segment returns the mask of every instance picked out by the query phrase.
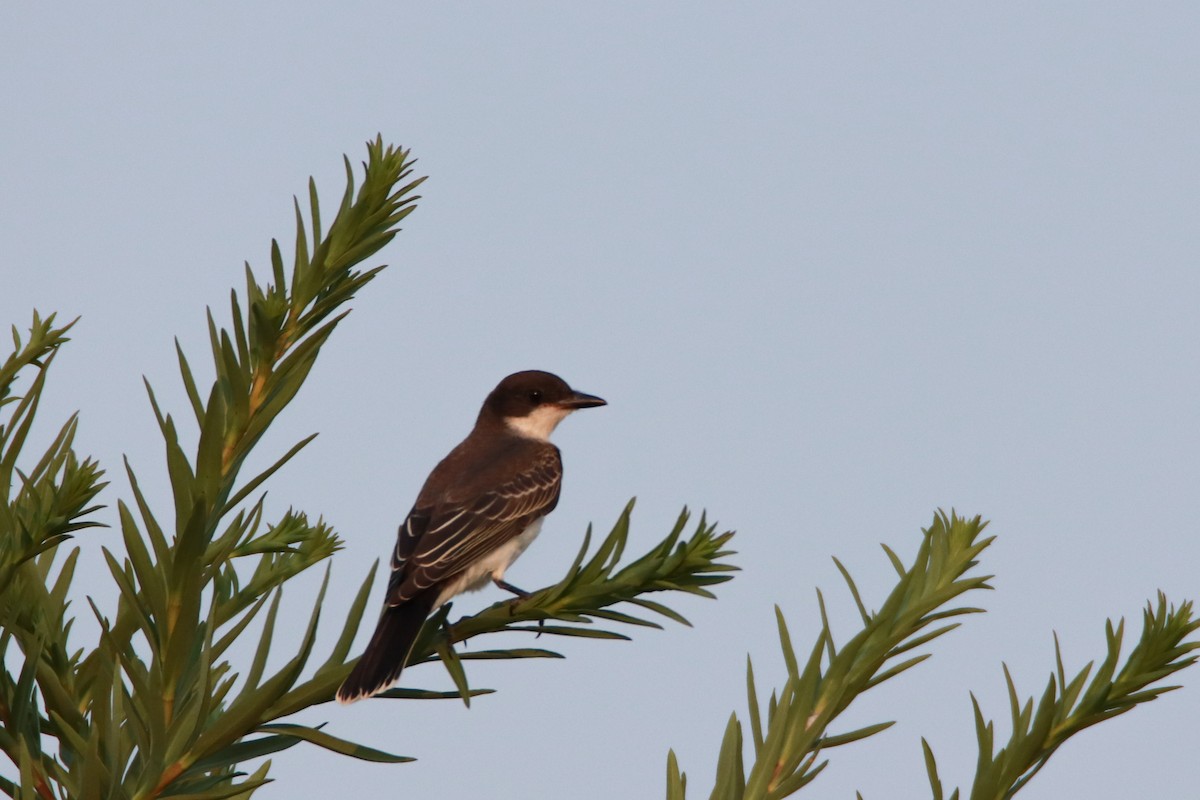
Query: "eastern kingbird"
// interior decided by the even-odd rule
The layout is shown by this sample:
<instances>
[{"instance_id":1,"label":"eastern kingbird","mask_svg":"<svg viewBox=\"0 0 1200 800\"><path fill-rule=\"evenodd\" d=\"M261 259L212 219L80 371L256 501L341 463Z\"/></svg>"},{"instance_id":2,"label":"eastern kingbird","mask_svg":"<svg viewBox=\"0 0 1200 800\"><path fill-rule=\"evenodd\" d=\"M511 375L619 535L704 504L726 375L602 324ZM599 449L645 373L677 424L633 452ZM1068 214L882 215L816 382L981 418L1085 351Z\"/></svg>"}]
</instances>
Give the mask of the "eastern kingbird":
<instances>
[{"instance_id":1,"label":"eastern kingbird","mask_svg":"<svg viewBox=\"0 0 1200 800\"><path fill-rule=\"evenodd\" d=\"M431 612L459 593L483 588L489 581L520 596L527 594L502 580L506 570L537 536L545 516L555 508L561 489L562 467L559 449L548 441L551 433L562 419L577 409L606 405L604 399L572 390L560 377L543 371L523 371L508 376L487 396L472 432L437 465L427 479L398 534L383 612L366 650L337 692L338 702L349 703L387 689L400 677L420 629Z\"/></svg>"}]
</instances>

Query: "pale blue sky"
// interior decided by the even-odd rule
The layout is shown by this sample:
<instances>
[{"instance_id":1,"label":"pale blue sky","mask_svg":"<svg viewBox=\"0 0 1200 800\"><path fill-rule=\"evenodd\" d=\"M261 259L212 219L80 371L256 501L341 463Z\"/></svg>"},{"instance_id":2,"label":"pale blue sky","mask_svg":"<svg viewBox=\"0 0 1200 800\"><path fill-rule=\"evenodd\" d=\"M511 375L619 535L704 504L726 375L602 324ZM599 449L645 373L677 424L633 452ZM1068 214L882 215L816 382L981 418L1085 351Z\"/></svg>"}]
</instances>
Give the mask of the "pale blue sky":
<instances>
[{"instance_id":1,"label":"pale blue sky","mask_svg":"<svg viewBox=\"0 0 1200 800\"><path fill-rule=\"evenodd\" d=\"M568 420L557 433L568 469L562 503L510 579L531 588L559 578L590 520L606 530L629 496L638 495L632 550L657 542L684 503L736 528L741 574L712 602L678 602L696 627L636 632L633 643L560 642L567 661L476 666L472 681L500 692L473 705L372 702L318 710L332 732L421 759L413 765L371 766L300 746L278 757L264 798L331 797L348 784L377 797L662 797L666 749L674 746L699 798L706 796L728 712L744 713L744 654L752 653L765 686L780 678L771 604L780 603L801 642L816 631L815 584L825 587L844 635L855 617L829 556L839 555L876 606L892 577L880 540L909 558L937 506L985 515L999 539L985 559L998 591L973 599L989 610L934 646L932 661L862 700L844 726L898 718L891 731L839 752L807 797L928 797L918 737L930 737L947 781L965 783L975 757L968 691L1004 720L1002 660L1025 693L1040 692L1053 664L1052 630L1072 667L1102 655L1105 616L1130 617L1161 587L1175 600L1200 596L1197 396L1200 392L1200 147L1200 12L1190 3L829 4L460 4L433 10L398 3L145 5L12 3L0 9L0 230L4 243L0 320L26 325L31 308L84 317L51 382L47 421L81 408L80 448L99 457L115 480L106 502L129 495L118 468L125 453L164 503L159 440L140 383L145 373L171 407L182 410L171 337L201 357L206 303L223 310L244 260L265 267L270 236L291 239L291 198L313 174L327 206L341 193L341 153L357 161L375 133L414 149L425 199L381 259L393 265L367 290L264 450L277 453L312 430L322 435L273 485L272 504L324 515L348 540L335 565L326 642L370 562L384 555L427 470L467 431L486 391L514 369L548 368L612 405ZM1200 670L1189 671L1181 691L1074 739L1020 797L1178 797L1200 743ZM417 685L447 685L438 666L405 673ZM80 588L104 600L105 582L88 575ZM499 598L489 591L458 604L465 611ZM85 536L92 556L114 532Z\"/></svg>"}]
</instances>

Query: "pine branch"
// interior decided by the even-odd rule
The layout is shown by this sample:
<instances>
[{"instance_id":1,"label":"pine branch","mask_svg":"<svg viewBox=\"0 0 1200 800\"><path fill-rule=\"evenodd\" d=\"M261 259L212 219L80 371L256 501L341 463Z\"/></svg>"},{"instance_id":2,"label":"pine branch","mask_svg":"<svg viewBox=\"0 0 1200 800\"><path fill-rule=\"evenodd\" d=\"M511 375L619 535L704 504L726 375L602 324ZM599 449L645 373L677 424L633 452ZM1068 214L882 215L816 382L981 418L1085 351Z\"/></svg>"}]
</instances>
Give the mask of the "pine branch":
<instances>
[{"instance_id":1,"label":"pine branch","mask_svg":"<svg viewBox=\"0 0 1200 800\"><path fill-rule=\"evenodd\" d=\"M815 779L829 762L817 760L825 750L871 736L893 725L888 721L833 735L827 731L831 724L859 695L925 660L929 654L901 657L957 627L959 623L939 624L945 619L982 611L971 607L945 607L965 592L989 588L989 576L963 578L993 538L979 538L986 524L978 517L970 520L938 513L928 529L912 566L906 569L891 550L883 546L899 575L899 581L878 612L868 612L850 575L835 558L863 619L863 628L838 650L818 591L823 627L803 664L799 661L781 611L776 610L781 647L787 670L786 683L769 698L764 721L751 663L747 663L747 693L754 760L745 768L742 725L735 713L729 720L719 756L713 798L780 798L789 796ZM672 751L668 759L668 800L685 800L686 780Z\"/></svg>"},{"instance_id":2,"label":"pine branch","mask_svg":"<svg viewBox=\"0 0 1200 800\"><path fill-rule=\"evenodd\" d=\"M66 597L74 561L68 559L51 588L49 549L87 522L88 502L100 488L98 469L70 454L73 418L40 464L23 477L17 498L8 497L15 456L24 439L44 378L44 367L66 331L36 317L29 343L0 367L0 406L15 402L14 422L0 431L0 486L5 490L0 533L19 546L3 548L0 571L18 568L24 616L5 605L0 658L11 641L20 643L27 666L19 678L0 673L0 747L20 770L20 784L5 779L0 789L12 795L31 789L52 796L153 798L162 795L245 796L266 781L265 767L247 778L227 756L271 752L302 740L373 761L397 758L298 726L266 728L261 713L294 686L311 655L319 605L297 654L279 672L263 678L280 586L337 551L341 544L330 525L292 510L273 524L263 524L262 501L250 497L312 438L296 444L264 472L243 480L240 468L278 415L296 395L326 341L346 312L343 306L383 268L355 269L388 243L415 205L408 153L370 141L361 185L356 191L353 168L346 160L347 184L337 215L324 233L314 183L309 183L310 222L304 222L298 202L294 263L286 274L278 243L271 243L271 283L260 284L247 265L245 299L231 298L231 327L222 330L208 314L214 378L203 394L183 350L177 347L182 378L199 434L196 452L185 454L175 419L161 409L148 383L150 402L164 439L173 504L169 513L154 509L127 463L133 500L117 505L126 555L103 554L121 595L113 618L92 607L102 629L99 645L84 656L67 653ZM259 653L246 676L240 679L222 656L273 599ZM23 398L10 397L13 377L29 365L43 368ZM266 734L266 743L242 742L258 730Z\"/></svg>"},{"instance_id":3,"label":"pine branch","mask_svg":"<svg viewBox=\"0 0 1200 800\"><path fill-rule=\"evenodd\" d=\"M55 329L53 313L44 319L35 311L27 340L23 342L16 326L12 328L13 351L0 366L0 537L0 592L12 587L18 566L64 542L77 530L99 526L89 516L101 508L89 504L106 484L100 481L103 472L92 459L79 460L72 448L78 416L70 417L35 465L22 468L17 465L25 447L41 399L49 369L59 348L70 339L65 335L76 322ZM15 386L22 374L32 370L36 373L24 395L14 395Z\"/></svg>"},{"instance_id":4,"label":"pine branch","mask_svg":"<svg viewBox=\"0 0 1200 800\"><path fill-rule=\"evenodd\" d=\"M625 602L688 626L690 622L667 607L642 596L653 592L678 591L710 598L715 596L706 588L732 579L736 567L719 561L734 552L723 548L733 536L732 532L717 534L717 524L709 524L703 514L691 538L680 541L691 515L684 508L669 534L646 554L618 569L626 545L634 502L630 501L596 551L588 556L591 539L590 526L576 559L560 583L532 593L529 597L498 603L474 616L454 622L449 638L457 644L483 634L515 630L562 636L580 636L596 638L628 638L624 635L591 627L594 619L660 629L658 622L626 612L605 611L610 607ZM565 624L543 625L549 619Z\"/></svg>"},{"instance_id":5,"label":"pine branch","mask_svg":"<svg viewBox=\"0 0 1200 800\"><path fill-rule=\"evenodd\" d=\"M90 516L101 507L91 503L104 486L103 472L92 459L79 460L72 447L78 418L71 416L35 464L20 466L51 364L74 322L55 329L53 314L43 318L35 311L27 340L13 327L13 351L0 366L0 751L18 768L22 785L43 798L54 797L51 785L58 767L42 748L42 731L48 722L38 705L36 687L40 680L51 694L43 700L46 707L69 705L57 676L72 669L74 658L66 647L70 621L66 617L67 593L79 552L76 547L55 571L56 549L77 531L100 525ZM24 373L36 371L23 395L14 394L14 388ZM11 674L8 665L24 658L19 676ZM22 653L9 656L9 646L15 642ZM7 792L13 782L4 780L0 788Z\"/></svg>"},{"instance_id":6,"label":"pine branch","mask_svg":"<svg viewBox=\"0 0 1200 800\"><path fill-rule=\"evenodd\" d=\"M1004 668L1010 703L1012 732L1008 744L995 751L995 723L985 719L976 698L972 699L979 753L970 800L1008 800L1027 784L1066 740L1086 729L1180 687L1160 685L1163 680L1196 662L1200 641L1193 636L1200 627L1200 620L1194 619L1190 601L1174 607L1160 591L1156 606L1149 603L1144 611L1142 634L1118 671L1124 631L1123 619L1115 627L1110 619L1106 624L1107 654L1090 683L1086 683L1094 664L1089 663L1068 682L1061 652L1055 636L1056 668L1035 708L1032 696L1022 703L1008 668ZM944 795L932 749L923 738L922 742L933 799L943 800ZM949 800L958 800L960 793L956 788L949 794Z\"/></svg>"}]
</instances>

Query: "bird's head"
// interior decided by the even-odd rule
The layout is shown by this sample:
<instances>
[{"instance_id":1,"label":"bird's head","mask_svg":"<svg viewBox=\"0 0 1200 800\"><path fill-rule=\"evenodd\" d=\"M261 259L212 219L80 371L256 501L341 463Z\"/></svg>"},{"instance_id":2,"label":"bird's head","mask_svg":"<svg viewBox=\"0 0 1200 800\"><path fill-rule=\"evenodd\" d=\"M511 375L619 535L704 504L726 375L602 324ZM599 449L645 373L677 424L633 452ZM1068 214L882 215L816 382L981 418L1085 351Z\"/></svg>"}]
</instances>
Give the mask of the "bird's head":
<instances>
[{"instance_id":1,"label":"bird's head","mask_svg":"<svg viewBox=\"0 0 1200 800\"><path fill-rule=\"evenodd\" d=\"M575 410L606 405L606 401L598 397L573 390L566 382L554 374L542 371L532 370L512 374L503 379L485 400L479 419L500 422L519 435L546 441L560 421Z\"/></svg>"}]
</instances>

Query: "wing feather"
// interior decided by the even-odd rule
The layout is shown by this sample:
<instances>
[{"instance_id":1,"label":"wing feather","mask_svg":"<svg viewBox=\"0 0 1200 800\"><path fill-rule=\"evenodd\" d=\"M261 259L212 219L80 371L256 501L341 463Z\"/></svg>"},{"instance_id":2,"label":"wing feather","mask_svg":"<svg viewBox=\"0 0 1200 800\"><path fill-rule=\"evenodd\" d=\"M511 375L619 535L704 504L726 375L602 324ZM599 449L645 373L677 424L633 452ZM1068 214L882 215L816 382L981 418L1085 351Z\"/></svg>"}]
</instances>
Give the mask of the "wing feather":
<instances>
[{"instance_id":1,"label":"wing feather","mask_svg":"<svg viewBox=\"0 0 1200 800\"><path fill-rule=\"evenodd\" d=\"M557 448L549 447L526 470L500 485L472 498L423 509L414 508L399 531L387 601L390 606L405 602L419 592L453 577L478 559L522 533L530 523L552 511L558 500L561 488L562 466Z\"/></svg>"}]
</instances>

